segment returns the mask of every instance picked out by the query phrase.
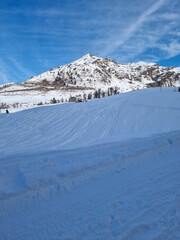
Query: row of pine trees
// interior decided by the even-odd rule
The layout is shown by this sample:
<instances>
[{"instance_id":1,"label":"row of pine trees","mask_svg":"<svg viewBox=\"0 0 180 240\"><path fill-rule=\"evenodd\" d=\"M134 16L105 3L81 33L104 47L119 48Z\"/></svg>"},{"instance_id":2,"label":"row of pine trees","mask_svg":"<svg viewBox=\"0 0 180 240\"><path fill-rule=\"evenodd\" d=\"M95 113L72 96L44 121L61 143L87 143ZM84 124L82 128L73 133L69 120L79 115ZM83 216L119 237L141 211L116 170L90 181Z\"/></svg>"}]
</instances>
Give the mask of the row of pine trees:
<instances>
[{"instance_id":1,"label":"row of pine trees","mask_svg":"<svg viewBox=\"0 0 180 240\"><path fill-rule=\"evenodd\" d=\"M85 92L82 96L81 94L77 97L73 97L70 95L69 99L66 99L62 98L59 100L58 100L55 98L51 99L50 104L60 103L69 102L74 102L76 98L77 99L81 99L82 102L93 99L102 98L109 96L115 95L120 93L119 92L119 91L117 87L113 88L114 87L109 87L107 91L101 90L100 88L97 90L93 92L91 92L87 94ZM41 105L43 104L38 104Z\"/></svg>"}]
</instances>

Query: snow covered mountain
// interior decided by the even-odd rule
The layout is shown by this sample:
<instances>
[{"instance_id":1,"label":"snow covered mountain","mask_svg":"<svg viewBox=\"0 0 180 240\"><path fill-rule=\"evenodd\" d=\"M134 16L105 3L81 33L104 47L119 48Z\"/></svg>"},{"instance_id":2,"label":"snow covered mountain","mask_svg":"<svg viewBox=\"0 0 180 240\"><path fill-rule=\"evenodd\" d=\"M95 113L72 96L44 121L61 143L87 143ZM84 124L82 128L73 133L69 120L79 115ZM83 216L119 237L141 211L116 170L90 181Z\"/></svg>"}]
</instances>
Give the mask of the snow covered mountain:
<instances>
[{"instance_id":1,"label":"snow covered mountain","mask_svg":"<svg viewBox=\"0 0 180 240\"><path fill-rule=\"evenodd\" d=\"M0 114L0 240L34 240L39 239L48 240L67 239L100 240L141 240L180 239L180 163L179 159L180 153L180 93L171 88L165 88L161 91L157 88L150 88L86 102L82 104L63 104L30 109L12 114Z\"/></svg>"},{"instance_id":2,"label":"snow covered mountain","mask_svg":"<svg viewBox=\"0 0 180 240\"><path fill-rule=\"evenodd\" d=\"M52 69L37 76L33 76L27 81L17 84L8 84L0 86L0 98L4 108L8 107L8 105L12 107L23 106L32 106L50 103L74 101L77 99L83 100L94 98L103 97L133 90L152 87L163 86L178 86L180 79L180 68L161 67L154 63L147 63L143 62L123 64L118 63L110 59L105 59L94 56L89 53L81 58L69 64Z\"/></svg>"}]
</instances>

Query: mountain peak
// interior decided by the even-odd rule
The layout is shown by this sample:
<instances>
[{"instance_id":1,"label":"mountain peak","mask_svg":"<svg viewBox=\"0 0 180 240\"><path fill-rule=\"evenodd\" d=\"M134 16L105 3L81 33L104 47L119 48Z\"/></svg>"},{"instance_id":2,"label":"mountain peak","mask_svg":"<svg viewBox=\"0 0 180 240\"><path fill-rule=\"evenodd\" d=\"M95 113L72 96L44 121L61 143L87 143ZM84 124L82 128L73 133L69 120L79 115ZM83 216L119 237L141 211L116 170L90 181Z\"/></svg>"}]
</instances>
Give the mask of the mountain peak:
<instances>
[{"instance_id":1,"label":"mountain peak","mask_svg":"<svg viewBox=\"0 0 180 240\"><path fill-rule=\"evenodd\" d=\"M90 64L97 60L98 58L99 60L99 58L89 53L85 55L78 59L79 60L74 61L74 63L81 64Z\"/></svg>"},{"instance_id":2,"label":"mountain peak","mask_svg":"<svg viewBox=\"0 0 180 240\"><path fill-rule=\"evenodd\" d=\"M87 53L87 54L82 57L95 57L93 54L89 53Z\"/></svg>"},{"instance_id":3,"label":"mountain peak","mask_svg":"<svg viewBox=\"0 0 180 240\"><path fill-rule=\"evenodd\" d=\"M100 58L88 53L72 63L55 68L36 76L32 77L23 83L0 86L0 95L3 99L3 107L9 106L13 108L17 106L24 107L52 103L54 98L59 102L65 102L72 101L71 97L82 100L102 97L133 90L152 87L165 86L179 86L180 72L180 68L170 68L158 66L157 64L144 62L121 64L107 58ZM18 99L17 95L21 96Z\"/></svg>"}]
</instances>

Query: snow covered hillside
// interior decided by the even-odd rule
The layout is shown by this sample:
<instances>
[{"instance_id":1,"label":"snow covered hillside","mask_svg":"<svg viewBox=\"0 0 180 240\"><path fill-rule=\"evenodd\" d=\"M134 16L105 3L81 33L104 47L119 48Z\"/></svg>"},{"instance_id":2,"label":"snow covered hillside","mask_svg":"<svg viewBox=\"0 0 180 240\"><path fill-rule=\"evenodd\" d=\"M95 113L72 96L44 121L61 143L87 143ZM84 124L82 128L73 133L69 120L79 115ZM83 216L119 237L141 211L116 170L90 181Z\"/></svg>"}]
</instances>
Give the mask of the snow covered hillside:
<instances>
[{"instance_id":1,"label":"snow covered hillside","mask_svg":"<svg viewBox=\"0 0 180 240\"><path fill-rule=\"evenodd\" d=\"M71 103L60 105L44 106L11 114L0 114L0 239L4 240L11 239L96 239L118 239L122 240L145 239L180 239L180 207L179 203L180 189L180 104L180 92L174 92L173 88L149 88L82 103Z\"/></svg>"},{"instance_id":2,"label":"snow covered hillside","mask_svg":"<svg viewBox=\"0 0 180 240\"><path fill-rule=\"evenodd\" d=\"M88 54L69 64L52 69L37 76L33 76L27 81L17 84L7 84L0 86L0 96L1 108L14 108L14 112L17 108L31 107L44 104L55 103L62 103L70 101L74 101L74 98L85 102L87 99L98 98L125 92L138 89L161 86L179 86L180 76L180 68L162 67L154 63L146 63L144 62L121 64L107 58L103 59L90 54Z\"/></svg>"}]
</instances>

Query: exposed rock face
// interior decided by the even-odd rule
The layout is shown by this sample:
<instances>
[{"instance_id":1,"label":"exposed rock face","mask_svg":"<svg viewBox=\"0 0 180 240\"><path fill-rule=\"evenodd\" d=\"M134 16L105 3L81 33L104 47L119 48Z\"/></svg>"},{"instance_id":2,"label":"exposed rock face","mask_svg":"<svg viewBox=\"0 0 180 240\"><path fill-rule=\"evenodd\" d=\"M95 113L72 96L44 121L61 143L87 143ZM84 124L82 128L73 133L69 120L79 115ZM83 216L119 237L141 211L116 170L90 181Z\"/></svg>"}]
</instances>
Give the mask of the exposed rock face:
<instances>
[{"instance_id":1,"label":"exposed rock face","mask_svg":"<svg viewBox=\"0 0 180 240\"><path fill-rule=\"evenodd\" d=\"M88 54L69 64L52 69L37 76L33 76L28 80L22 83L16 84L9 84L0 86L0 91L1 101L10 105L19 103L23 105L30 105L42 103L42 104L50 102L52 98L56 98L60 102L68 101L71 96L81 97L87 99L89 94L91 94L91 98L96 97L103 97L109 95L148 87L167 86L178 86L180 79L180 67L176 68L162 67L154 63L147 63L143 62L122 64L116 62L110 59L99 58L90 54ZM97 95L94 93L100 91Z\"/></svg>"}]
</instances>

